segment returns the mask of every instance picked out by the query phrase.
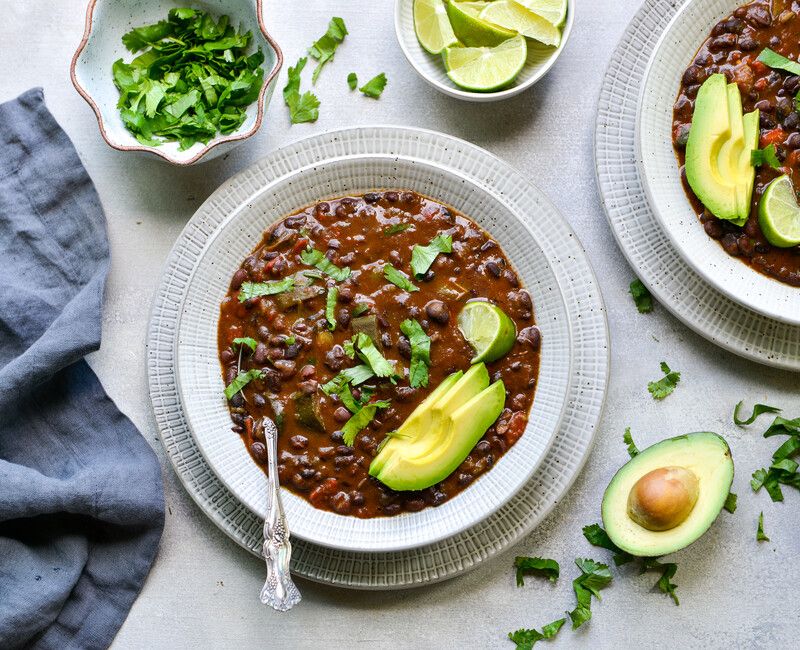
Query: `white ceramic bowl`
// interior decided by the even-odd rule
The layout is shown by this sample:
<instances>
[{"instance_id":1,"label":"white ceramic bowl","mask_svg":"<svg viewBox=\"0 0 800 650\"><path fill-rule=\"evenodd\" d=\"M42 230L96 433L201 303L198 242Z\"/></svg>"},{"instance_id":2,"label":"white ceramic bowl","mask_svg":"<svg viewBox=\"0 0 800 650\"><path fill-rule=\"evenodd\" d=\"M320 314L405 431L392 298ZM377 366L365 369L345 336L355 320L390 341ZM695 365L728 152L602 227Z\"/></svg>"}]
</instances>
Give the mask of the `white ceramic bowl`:
<instances>
[{"instance_id":1,"label":"white ceramic bowl","mask_svg":"<svg viewBox=\"0 0 800 650\"><path fill-rule=\"evenodd\" d=\"M528 39L528 55L525 65L512 86L499 91L482 93L461 89L452 82L447 75L441 55L433 55L422 48L416 36L413 15L413 0L395 0L395 31L403 53L411 65L422 78L439 91L454 98L476 102L491 102L505 99L515 96L533 86L549 71L565 47L571 33L574 17L574 1L569 0L565 24L563 25L561 42L557 48L550 47Z\"/></svg>"},{"instance_id":2,"label":"white ceramic bowl","mask_svg":"<svg viewBox=\"0 0 800 650\"><path fill-rule=\"evenodd\" d=\"M768 317L791 324L800 324L800 289L775 280L752 269L741 261L727 254L718 243L707 236L683 190L671 136L673 107L683 73L714 25L743 3L737 0L691 0L682 7L669 24L655 48L645 73L639 102L636 135L637 159L644 186L655 215L681 257L709 284L738 303Z\"/></svg>"},{"instance_id":3,"label":"white ceramic bowl","mask_svg":"<svg viewBox=\"0 0 800 650\"><path fill-rule=\"evenodd\" d=\"M526 206L524 214L516 214L489 182L470 176L467 161L464 172L424 157L400 157L392 154L392 139L380 140L385 153L323 158L324 153L311 147L275 180L262 186L248 184L215 208L230 216L210 235L200 255L200 261L188 285L178 323L177 371L180 399L198 447L222 482L252 511L263 517L266 510L266 486L262 471L250 458L239 436L232 433L217 354L217 332L220 300L226 294L231 276L260 239L264 230L285 215L318 200L380 188L409 188L444 201L476 220L502 245L532 295L543 342L538 386L527 429L518 442L488 471L463 492L438 507L391 517L363 519L315 509L305 500L285 490L285 506L292 534L317 544L354 551L389 551L422 546L465 530L497 510L523 486L545 457L559 426L565 406L571 370L571 336L566 305L551 265L562 263L543 254L536 236L547 236L547 225L537 204ZM391 137L405 137L403 130Z\"/></svg>"},{"instance_id":4,"label":"white ceramic bowl","mask_svg":"<svg viewBox=\"0 0 800 650\"><path fill-rule=\"evenodd\" d=\"M177 165L190 165L201 160L209 160L224 153L255 133L262 124L266 107L274 90L277 75L283 62L281 50L265 29L263 15L263 0L90 0L87 8L84 36L73 57L70 70L72 82L77 90L89 104L96 115L102 137L112 147L122 151L145 152ZM121 37L132 28L165 20L169 10L179 6L188 6L204 10L215 16L228 15L233 26L253 33L252 46L260 47L265 56L263 67L265 71L264 84L257 100L247 107L247 116L241 127L235 132L227 136L219 135L205 144L197 143L185 151L179 151L178 143L171 142L156 146L142 145L126 128L120 116L117 105L119 94L112 77L112 64L119 58L129 61L133 56L122 44Z\"/></svg>"}]
</instances>

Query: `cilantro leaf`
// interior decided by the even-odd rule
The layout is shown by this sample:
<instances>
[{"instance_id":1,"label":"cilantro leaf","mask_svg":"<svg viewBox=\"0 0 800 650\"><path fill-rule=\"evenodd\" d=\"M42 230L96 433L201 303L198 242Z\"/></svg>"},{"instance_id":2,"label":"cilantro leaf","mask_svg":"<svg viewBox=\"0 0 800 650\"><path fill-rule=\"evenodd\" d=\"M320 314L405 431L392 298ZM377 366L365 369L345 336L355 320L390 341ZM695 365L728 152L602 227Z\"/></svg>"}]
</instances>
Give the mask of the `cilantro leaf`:
<instances>
[{"instance_id":1,"label":"cilantro leaf","mask_svg":"<svg viewBox=\"0 0 800 650\"><path fill-rule=\"evenodd\" d=\"M518 587L524 586L524 576L531 573L536 574L540 574L547 578L554 583L558 579L560 568L558 562L554 560L539 557L517 556L514 561L514 566L516 569L516 583Z\"/></svg>"},{"instance_id":2,"label":"cilantro leaf","mask_svg":"<svg viewBox=\"0 0 800 650\"><path fill-rule=\"evenodd\" d=\"M408 337L411 348L411 356L409 372L409 380L410 386L414 388L421 387L427 387L429 380L428 368L431 366L430 351L431 340L417 321L412 319L406 319L400 326L401 332Z\"/></svg>"},{"instance_id":3,"label":"cilantro leaf","mask_svg":"<svg viewBox=\"0 0 800 650\"><path fill-rule=\"evenodd\" d=\"M309 248L301 252L301 259L304 264L315 267L338 282L345 280L352 274L349 267L340 268L335 265L319 250Z\"/></svg>"},{"instance_id":4,"label":"cilantro leaf","mask_svg":"<svg viewBox=\"0 0 800 650\"><path fill-rule=\"evenodd\" d=\"M660 365L662 371L665 375L662 379L648 383L647 387L653 398L659 400L663 399L672 393L680 380L680 372L672 372L666 362L662 361Z\"/></svg>"},{"instance_id":5,"label":"cilantro leaf","mask_svg":"<svg viewBox=\"0 0 800 650\"><path fill-rule=\"evenodd\" d=\"M648 313L652 311L653 307L653 302L652 295L644 284L638 278L630 283L629 289L639 313Z\"/></svg>"},{"instance_id":6,"label":"cilantro leaf","mask_svg":"<svg viewBox=\"0 0 800 650\"><path fill-rule=\"evenodd\" d=\"M752 424L758 416L764 413L776 413L782 410L779 408L762 404L755 404L751 416L745 420L740 419L739 412L745 402L741 401L734 407L733 417L734 423L738 426L744 426Z\"/></svg>"},{"instance_id":7,"label":"cilantro leaf","mask_svg":"<svg viewBox=\"0 0 800 650\"><path fill-rule=\"evenodd\" d=\"M427 272L439 253L448 253L452 252L452 237L449 235L444 235L440 233L435 236L427 246L415 245L412 250L411 267L412 272L418 280Z\"/></svg>"},{"instance_id":8,"label":"cilantro leaf","mask_svg":"<svg viewBox=\"0 0 800 650\"><path fill-rule=\"evenodd\" d=\"M383 230L383 235L389 236L403 232L411 227L411 224L405 223L397 223L399 224L394 224L387 227Z\"/></svg>"},{"instance_id":9,"label":"cilantro leaf","mask_svg":"<svg viewBox=\"0 0 800 650\"><path fill-rule=\"evenodd\" d=\"M335 330L336 325L335 310L338 299L339 292L337 287L333 286L328 288L326 299L326 310L325 308L326 319L328 323L328 329L332 331Z\"/></svg>"},{"instance_id":10,"label":"cilantro leaf","mask_svg":"<svg viewBox=\"0 0 800 650\"><path fill-rule=\"evenodd\" d=\"M370 367L361 363L360 365L344 369L334 378L320 387L322 391L329 395L336 393L338 394L345 384L359 385L373 377L374 373Z\"/></svg>"},{"instance_id":11,"label":"cilantro leaf","mask_svg":"<svg viewBox=\"0 0 800 650\"><path fill-rule=\"evenodd\" d=\"M364 406L353 415L350 418L344 425L342 429L343 441L347 446L352 446L358 433L371 423L375 416L378 409L387 408L391 403L387 400L383 400L370 403Z\"/></svg>"},{"instance_id":12,"label":"cilantro leaf","mask_svg":"<svg viewBox=\"0 0 800 650\"><path fill-rule=\"evenodd\" d=\"M229 400L233 398L238 393L252 380L262 378L264 375L263 371L256 369L252 369L245 372L240 372L234 380L224 390L225 397Z\"/></svg>"},{"instance_id":13,"label":"cilantro leaf","mask_svg":"<svg viewBox=\"0 0 800 650\"><path fill-rule=\"evenodd\" d=\"M272 295L292 290L294 287L294 277L288 277L281 280L256 283L252 282L243 282L240 288L239 297L239 302L244 302L249 299L259 297Z\"/></svg>"},{"instance_id":14,"label":"cilantro leaf","mask_svg":"<svg viewBox=\"0 0 800 650\"><path fill-rule=\"evenodd\" d=\"M419 288L413 284L405 274L398 270L391 263L386 263L383 268L383 271L385 279L407 292L412 292L419 291Z\"/></svg>"},{"instance_id":15,"label":"cilantro leaf","mask_svg":"<svg viewBox=\"0 0 800 650\"><path fill-rule=\"evenodd\" d=\"M729 493L723 506L725 510L726 510L730 513L734 513L737 507L737 502L738 498L735 493L729 492Z\"/></svg>"},{"instance_id":16,"label":"cilantro leaf","mask_svg":"<svg viewBox=\"0 0 800 650\"><path fill-rule=\"evenodd\" d=\"M330 21L326 33L315 42L311 46L308 51L311 56L318 61L318 63L312 75L312 83L315 84L323 67L328 61L332 60L338 46L344 39L348 31L342 18L338 17L333 17Z\"/></svg>"},{"instance_id":17,"label":"cilantro leaf","mask_svg":"<svg viewBox=\"0 0 800 650\"><path fill-rule=\"evenodd\" d=\"M395 373L394 365L385 358L375 346L371 338L363 332L359 332L353 339L354 346L357 350L358 355L371 369L374 374L379 377L393 377Z\"/></svg>"},{"instance_id":18,"label":"cilantro leaf","mask_svg":"<svg viewBox=\"0 0 800 650\"><path fill-rule=\"evenodd\" d=\"M357 303L352 311L352 316L357 317L363 314L369 310L369 305L365 303Z\"/></svg>"},{"instance_id":19,"label":"cilantro leaf","mask_svg":"<svg viewBox=\"0 0 800 650\"><path fill-rule=\"evenodd\" d=\"M572 629L577 629L591 618L591 599L593 595L600 600L599 590L607 586L613 580L608 566L590 559L579 559L575 561L582 574L572 582L577 601L577 607L568 613L572 623Z\"/></svg>"},{"instance_id":20,"label":"cilantro leaf","mask_svg":"<svg viewBox=\"0 0 800 650\"><path fill-rule=\"evenodd\" d=\"M380 73L371 79L359 88L360 92L369 97L376 99L380 97L387 83L387 78L385 73Z\"/></svg>"},{"instance_id":21,"label":"cilantro leaf","mask_svg":"<svg viewBox=\"0 0 800 650\"><path fill-rule=\"evenodd\" d=\"M237 345L241 346L243 345L249 347L251 351L255 351L258 344L256 340L250 337L238 337L233 339L232 343L232 347Z\"/></svg>"},{"instance_id":22,"label":"cilantro leaf","mask_svg":"<svg viewBox=\"0 0 800 650\"><path fill-rule=\"evenodd\" d=\"M347 77L347 82L349 87L351 91L356 89L358 82L357 74L354 72L350 72Z\"/></svg>"},{"instance_id":23,"label":"cilantro leaf","mask_svg":"<svg viewBox=\"0 0 800 650\"><path fill-rule=\"evenodd\" d=\"M563 618L555 621L544 626L541 633L535 629L520 629L512 633L508 633L508 638L516 644L516 650L531 650L537 641L554 638L561 628L565 623L567 619Z\"/></svg>"},{"instance_id":24,"label":"cilantro leaf","mask_svg":"<svg viewBox=\"0 0 800 650\"><path fill-rule=\"evenodd\" d=\"M778 416L764 433L764 437L769 437L777 435L800 435L800 418L788 419Z\"/></svg>"},{"instance_id":25,"label":"cilantro leaf","mask_svg":"<svg viewBox=\"0 0 800 650\"><path fill-rule=\"evenodd\" d=\"M780 169L782 165L777 156L775 144L769 144L768 146L762 149L755 149L751 151L751 165L755 167L766 165L768 165L774 169Z\"/></svg>"},{"instance_id":26,"label":"cilantro leaf","mask_svg":"<svg viewBox=\"0 0 800 650\"><path fill-rule=\"evenodd\" d=\"M632 458L640 453L633 440L631 432L630 427L626 427L625 432L623 436L623 441L627 446L627 450L631 458Z\"/></svg>"},{"instance_id":27,"label":"cilantro leaf","mask_svg":"<svg viewBox=\"0 0 800 650\"><path fill-rule=\"evenodd\" d=\"M313 93L307 91L301 95L300 91L301 73L307 62L307 57L301 57L294 67L289 67L287 83L283 90L284 101L290 112L290 120L292 124L315 122L318 118L320 101Z\"/></svg>"},{"instance_id":28,"label":"cilantro leaf","mask_svg":"<svg viewBox=\"0 0 800 650\"><path fill-rule=\"evenodd\" d=\"M662 570L662 574L656 584L661 592L670 596L676 605L680 605L676 592L677 585L671 582L671 578L673 578L677 570L677 563L661 563L655 558L643 558L642 573L648 570Z\"/></svg>"},{"instance_id":29,"label":"cilantro leaf","mask_svg":"<svg viewBox=\"0 0 800 650\"><path fill-rule=\"evenodd\" d=\"M604 529L598 524L584 526L582 530L584 536L590 544L610 551L615 554L613 559L616 565L619 566L632 561L634 557L621 549L612 541Z\"/></svg>"},{"instance_id":30,"label":"cilantro leaf","mask_svg":"<svg viewBox=\"0 0 800 650\"><path fill-rule=\"evenodd\" d=\"M767 535L765 534L763 526L763 511L759 514L758 525L756 537L758 542L765 541L770 541Z\"/></svg>"},{"instance_id":31,"label":"cilantro leaf","mask_svg":"<svg viewBox=\"0 0 800 650\"><path fill-rule=\"evenodd\" d=\"M783 70L794 75L800 75L800 64L781 55L769 48L764 48L756 60L771 68Z\"/></svg>"}]
</instances>

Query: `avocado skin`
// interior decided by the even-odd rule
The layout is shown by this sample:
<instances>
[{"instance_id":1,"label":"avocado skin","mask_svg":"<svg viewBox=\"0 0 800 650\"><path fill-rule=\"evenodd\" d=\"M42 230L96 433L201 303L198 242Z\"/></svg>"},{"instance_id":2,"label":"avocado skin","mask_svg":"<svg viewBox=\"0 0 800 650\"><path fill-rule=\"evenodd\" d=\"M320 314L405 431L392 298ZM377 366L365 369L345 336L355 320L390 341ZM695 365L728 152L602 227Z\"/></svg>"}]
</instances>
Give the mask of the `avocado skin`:
<instances>
[{"instance_id":1,"label":"avocado skin","mask_svg":"<svg viewBox=\"0 0 800 650\"><path fill-rule=\"evenodd\" d=\"M712 432L697 432L677 436L663 440L643 450L620 468L611 480L604 494L601 507L603 524L611 540L622 550L632 555L642 557L655 557L671 553L690 545L705 533L716 519L723 507L733 481L734 467L730 449L724 437ZM627 508L630 489L640 477L653 469L671 465L684 466L692 470L700 479L700 495L689 517L676 527L665 531L650 531L636 524L629 516Z\"/></svg>"}]
</instances>

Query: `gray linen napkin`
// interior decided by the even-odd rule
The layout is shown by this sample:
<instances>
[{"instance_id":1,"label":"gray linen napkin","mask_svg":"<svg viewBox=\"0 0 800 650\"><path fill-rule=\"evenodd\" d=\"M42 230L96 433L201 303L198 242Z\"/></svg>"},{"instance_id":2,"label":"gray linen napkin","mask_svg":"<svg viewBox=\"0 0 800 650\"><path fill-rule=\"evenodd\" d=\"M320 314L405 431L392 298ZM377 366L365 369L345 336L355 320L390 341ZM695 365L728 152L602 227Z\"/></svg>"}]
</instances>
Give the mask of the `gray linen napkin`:
<instances>
[{"instance_id":1,"label":"gray linen napkin","mask_svg":"<svg viewBox=\"0 0 800 650\"><path fill-rule=\"evenodd\" d=\"M104 216L96 192L69 139L46 108L40 88L0 105L0 648L105 648L110 644L138 594L155 556L165 520L161 471L153 451L132 424L111 401L82 356L100 347L101 306L109 259Z\"/></svg>"}]
</instances>

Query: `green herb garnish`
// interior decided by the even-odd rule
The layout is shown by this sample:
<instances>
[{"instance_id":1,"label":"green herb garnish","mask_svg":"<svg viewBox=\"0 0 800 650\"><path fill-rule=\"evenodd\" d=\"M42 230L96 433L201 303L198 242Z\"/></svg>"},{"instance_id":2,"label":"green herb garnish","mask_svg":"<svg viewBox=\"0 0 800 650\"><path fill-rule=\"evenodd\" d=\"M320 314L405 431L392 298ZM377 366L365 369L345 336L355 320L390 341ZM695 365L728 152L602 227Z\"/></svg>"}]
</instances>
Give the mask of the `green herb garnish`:
<instances>
[{"instance_id":1,"label":"green herb garnish","mask_svg":"<svg viewBox=\"0 0 800 650\"><path fill-rule=\"evenodd\" d=\"M653 307L653 300L651 294L645 285L638 279L636 279L630 283L629 289L639 313L648 313L652 311Z\"/></svg>"},{"instance_id":2,"label":"green herb garnish","mask_svg":"<svg viewBox=\"0 0 800 650\"><path fill-rule=\"evenodd\" d=\"M632 438L630 427L627 427L623 436L623 441L627 446L627 450L631 458L635 457L639 452Z\"/></svg>"},{"instance_id":3,"label":"green herb garnish","mask_svg":"<svg viewBox=\"0 0 800 650\"><path fill-rule=\"evenodd\" d=\"M768 165L774 169L781 169L781 163L777 156L775 144L769 144L768 146L762 149L755 149L751 151L751 166L758 167L764 165Z\"/></svg>"},{"instance_id":4,"label":"green herb garnish","mask_svg":"<svg viewBox=\"0 0 800 650\"><path fill-rule=\"evenodd\" d=\"M590 559L579 559L575 561L582 574L572 582L577 600L577 607L568 614L572 622L572 629L577 629L591 618L591 599L593 595L600 601L599 590L607 586L613 580L608 566Z\"/></svg>"},{"instance_id":5,"label":"green herb garnish","mask_svg":"<svg viewBox=\"0 0 800 650\"><path fill-rule=\"evenodd\" d=\"M552 559L536 557L520 556L516 556L514 563L516 570L516 583L518 587L524 586L524 576L527 574L541 575L548 578L553 584L558 579L560 568L558 562Z\"/></svg>"},{"instance_id":6,"label":"green herb garnish","mask_svg":"<svg viewBox=\"0 0 800 650\"><path fill-rule=\"evenodd\" d=\"M296 337L294 336L289 336L284 339L284 344L288 346L293 345L296 341Z\"/></svg>"},{"instance_id":7,"label":"green herb garnish","mask_svg":"<svg viewBox=\"0 0 800 650\"><path fill-rule=\"evenodd\" d=\"M411 228L411 224L405 223L397 223L399 224L394 224L387 227L382 231L385 236L389 236L403 232L408 229Z\"/></svg>"},{"instance_id":8,"label":"green herb garnish","mask_svg":"<svg viewBox=\"0 0 800 650\"><path fill-rule=\"evenodd\" d=\"M647 387L654 399L661 400L672 393L680 380L680 372L673 372L666 363L662 361L660 365L661 369L665 376L659 380L648 383Z\"/></svg>"},{"instance_id":9,"label":"green herb garnish","mask_svg":"<svg viewBox=\"0 0 800 650\"><path fill-rule=\"evenodd\" d=\"M344 385L351 384L355 386L359 385L373 377L374 373L370 367L361 363L360 365L344 369L334 378L320 387L322 391L329 395L340 392Z\"/></svg>"},{"instance_id":10,"label":"green herb garnish","mask_svg":"<svg viewBox=\"0 0 800 650\"><path fill-rule=\"evenodd\" d=\"M357 317L363 314L369 310L369 305L365 303L357 303L352 311L352 316Z\"/></svg>"},{"instance_id":11,"label":"green herb garnish","mask_svg":"<svg viewBox=\"0 0 800 650\"><path fill-rule=\"evenodd\" d=\"M410 386L414 388L421 387L427 387L429 379L429 375L428 370L431 364L430 353L430 349L431 339L425 332L417 321L412 319L406 319L400 326L401 332L408 337L411 348L411 358L409 372L409 380Z\"/></svg>"},{"instance_id":12,"label":"green herb garnish","mask_svg":"<svg viewBox=\"0 0 800 650\"><path fill-rule=\"evenodd\" d=\"M768 536L765 534L763 526L763 511L759 514L758 525L756 537L758 542L765 541L770 541Z\"/></svg>"},{"instance_id":13,"label":"green herb garnish","mask_svg":"<svg viewBox=\"0 0 800 650\"><path fill-rule=\"evenodd\" d=\"M633 556L616 546L602 527L597 524L594 524L583 527L582 531L584 536L590 544L603 548L610 551L615 554L613 558L615 565L619 566L627 563L633 560Z\"/></svg>"},{"instance_id":14,"label":"green herb garnish","mask_svg":"<svg viewBox=\"0 0 800 650\"><path fill-rule=\"evenodd\" d=\"M412 250L411 269L414 275L419 279L427 272L439 253L448 253L452 252L452 237L449 235L444 235L440 233L426 246L415 245Z\"/></svg>"},{"instance_id":15,"label":"green herb garnish","mask_svg":"<svg viewBox=\"0 0 800 650\"><path fill-rule=\"evenodd\" d=\"M252 282L246 282L242 283L239 294L239 302L244 302L248 299L278 294L294 289L294 277L288 277L281 280L256 283Z\"/></svg>"},{"instance_id":16,"label":"green herb garnish","mask_svg":"<svg viewBox=\"0 0 800 650\"><path fill-rule=\"evenodd\" d=\"M347 77L347 81L350 91L355 90L358 84L358 80L356 72L350 72Z\"/></svg>"},{"instance_id":17,"label":"green herb garnish","mask_svg":"<svg viewBox=\"0 0 800 650\"><path fill-rule=\"evenodd\" d=\"M671 582L671 579L675 574L677 570L677 563L659 563L656 558L643 558L642 569L642 573L648 570L662 570L662 574L656 584L662 593L669 595L677 606L680 604L676 592L677 585Z\"/></svg>"},{"instance_id":18,"label":"green herb garnish","mask_svg":"<svg viewBox=\"0 0 800 650\"><path fill-rule=\"evenodd\" d=\"M800 490L800 476L797 472L798 464L792 457L800 451L800 417L792 420L778 416L764 433L764 437L771 437L777 435L786 435L790 436L772 455L773 462L768 469L760 468L752 474L751 486L754 491L758 491L763 487L773 501L783 501L783 494L781 485L786 485Z\"/></svg>"},{"instance_id":19,"label":"green herb garnish","mask_svg":"<svg viewBox=\"0 0 800 650\"><path fill-rule=\"evenodd\" d=\"M734 407L733 417L734 423L738 426L744 426L752 424L756 420L758 416L764 413L777 413L782 410L779 408L762 404L755 404L751 416L745 420L739 418L739 412L745 402L741 401Z\"/></svg>"},{"instance_id":20,"label":"green herb garnish","mask_svg":"<svg viewBox=\"0 0 800 650\"><path fill-rule=\"evenodd\" d=\"M338 46L344 39L348 31L342 18L338 17L333 17L330 21L326 33L321 37L309 48L308 52L318 63L312 75L312 83L315 84L323 67L328 61L332 60Z\"/></svg>"},{"instance_id":21,"label":"green herb garnish","mask_svg":"<svg viewBox=\"0 0 800 650\"><path fill-rule=\"evenodd\" d=\"M374 374L379 377L393 377L395 373L394 365L385 358L375 346L371 338L363 332L360 332L353 337L353 343L358 355L371 369Z\"/></svg>"},{"instance_id":22,"label":"green herb garnish","mask_svg":"<svg viewBox=\"0 0 800 650\"><path fill-rule=\"evenodd\" d=\"M349 267L340 268L335 265L319 250L309 248L301 252L301 259L304 264L315 267L335 280L340 282L348 278L351 273Z\"/></svg>"},{"instance_id":23,"label":"green herb garnish","mask_svg":"<svg viewBox=\"0 0 800 650\"><path fill-rule=\"evenodd\" d=\"M338 294L339 292L337 287L333 286L328 288L326 299L326 308L325 312L328 325L328 329L332 331L335 330L336 325L335 310L338 299Z\"/></svg>"},{"instance_id":24,"label":"green herb garnish","mask_svg":"<svg viewBox=\"0 0 800 650\"><path fill-rule=\"evenodd\" d=\"M725 510L726 510L730 513L734 513L737 507L737 502L738 498L735 493L729 492L729 493L723 506Z\"/></svg>"},{"instance_id":25,"label":"green herb garnish","mask_svg":"<svg viewBox=\"0 0 800 650\"><path fill-rule=\"evenodd\" d=\"M122 120L128 130L143 144L155 146L168 142L178 142L181 151L188 149L198 142L206 143L218 134L228 135L239 129L247 117L246 107L258 99L264 80L264 54L258 49L250 55L246 53L252 37L250 32L239 33L230 23L227 16L221 16L217 22L206 12L188 8L176 8L169 11L166 21L133 29L122 37L123 45L132 52L144 51L127 64L120 58L112 66L114 83L120 92L118 106Z\"/></svg>"},{"instance_id":26,"label":"green herb garnish","mask_svg":"<svg viewBox=\"0 0 800 650\"><path fill-rule=\"evenodd\" d=\"M257 341L250 337L238 337L233 339L232 343L232 347L237 346L245 346L249 347L251 351L255 351L257 345Z\"/></svg>"},{"instance_id":27,"label":"green herb garnish","mask_svg":"<svg viewBox=\"0 0 800 650\"><path fill-rule=\"evenodd\" d=\"M385 73L379 73L378 75L371 79L358 90L367 96L376 99L380 97L387 83L387 78Z\"/></svg>"},{"instance_id":28,"label":"green herb garnish","mask_svg":"<svg viewBox=\"0 0 800 650\"><path fill-rule=\"evenodd\" d=\"M520 629L512 633L508 633L508 638L516 644L516 650L531 650L537 641L550 639L554 638L565 623L566 619L562 618L544 626L541 633L535 629Z\"/></svg>"},{"instance_id":29,"label":"green herb garnish","mask_svg":"<svg viewBox=\"0 0 800 650\"><path fill-rule=\"evenodd\" d=\"M240 372L234 380L224 390L225 397L229 400L238 393L252 380L262 378L264 375L263 371L256 369L252 369L245 372Z\"/></svg>"},{"instance_id":30,"label":"green herb garnish","mask_svg":"<svg viewBox=\"0 0 800 650\"><path fill-rule=\"evenodd\" d=\"M800 75L800 64L781 55L769 48L764 48L757 58L758 61L771 68L783 70L794 75Z\"/></svg>"},{"instance_id":31,"label":"green herb garnish","mask_svg":"<svg viewBox=\"0 0 800 650\"><path fill-rule=\"evenodd\" d=\"M352 416L344 425L342 429L343 441L347 446L352 446L355 440L356 435L367 426L374 418L378 409L387 408L391 403L387 400L373 402L365 405Z\"/></svg>"},{"instance_id":32,"label":"green herb garnish","mask_svg":"<svg viewBox=\"0 0 800 650\"><path fill-rule=\"evenodd\" d=\"M411 292L419 291L419 288L415 286L405 274L398 270L391 263L386 263L383 268L384 278L404 291Z\"/></svg>"},{"instance_id":33,"label":"green herb garnish","mask_svg":"<svg viewBox=\"0 0 800 650\"><path fill-rule=\"evenodd\" d=\"M301 73L307 62L307 57L301 57L294 67L289 67L287 83L283 90L284 101L290 111L290 119L292 124L314 122L318 119L320 101L312 92L307 91L301 95L300 91Z\"/></svg>"}]
</instances>

